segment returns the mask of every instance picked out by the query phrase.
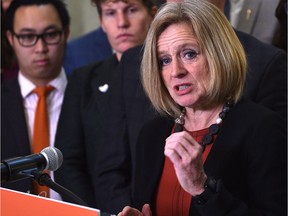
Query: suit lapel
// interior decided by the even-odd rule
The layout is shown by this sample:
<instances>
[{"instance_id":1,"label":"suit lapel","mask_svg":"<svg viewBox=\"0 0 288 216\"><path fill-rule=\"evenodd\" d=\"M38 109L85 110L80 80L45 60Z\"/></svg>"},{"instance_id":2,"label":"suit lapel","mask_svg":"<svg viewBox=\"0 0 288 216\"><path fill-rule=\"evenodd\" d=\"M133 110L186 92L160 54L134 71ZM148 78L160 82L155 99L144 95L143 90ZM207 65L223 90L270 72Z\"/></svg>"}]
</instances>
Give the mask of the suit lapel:
<instances>
[{"instance_id":1,"label":"suit lapel","mask_svg":"<svg viewBox=\"0 0 288 216\"><path fill-rule=\"evenodd\" d=\"M16 78L7 88L7 93L6 98L4 103L7 103L7 118L12 129L12 131L15 136L16 143L17 149L21 150L20 155L26 155L31 153L30 148L29 142L28 131L25 116L24 114L23 101L20 91L20 87ZM5 95L2 96L5 98Z\"/></svg>"},{"instance_id":2,"label":"suit lapel","mask_svg":"<svg viewBox=\"0 0 288 216\"><path fill-rule=\"evenodd\" d=\"M109 59L104 61L100 66L101 67L96 67L93 69L97 75L91 83L93 91L93 98L94 96L98 107L101 112L101 113L105 113L107 111L108 107L108 101L109 93L111 89L112 82L114 78L116 71L117 66L118 64L118 60L117 60L115 55Z\"/></svg>"}]
</instances>

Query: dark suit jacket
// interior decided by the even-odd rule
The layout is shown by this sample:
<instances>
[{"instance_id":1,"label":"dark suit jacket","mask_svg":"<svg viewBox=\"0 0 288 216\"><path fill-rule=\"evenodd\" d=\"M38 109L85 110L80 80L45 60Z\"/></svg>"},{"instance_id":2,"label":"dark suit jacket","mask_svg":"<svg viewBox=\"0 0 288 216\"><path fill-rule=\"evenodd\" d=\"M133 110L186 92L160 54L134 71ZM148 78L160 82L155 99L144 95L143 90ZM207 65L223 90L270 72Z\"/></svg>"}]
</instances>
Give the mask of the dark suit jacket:
<instances>
[{"instance_id":1,"label":"dark suit jacket","mask_svg":"<svg viewBox=\"0 0 288 216\"><path fill-rule=\"evenodd\" d=\"M286 131L282 121L275 113L261 106L255 104L249 101L241 101L231 109L224 121L217 138L205 162L204 167L207 176L212 176L216 179L222 181L217 185L218 189L217 194L203 206L198 206L193 203L193 198L190 208L190 216L233 215L251 215L255 216L266 215L286 215L287 197L286 177L287 173L286 164ZM172 132L173 122L162 117L153 120L145 125L140 133L136 148L135 173L132 186L132 205L140 209L146 202L153 206L158 185L162 173L164 162L164 153L165 140Z\"/></svg>"},{"instance_id":2,"label":"dark suit jacket","mask_svg":"<svg viewBox=\"0 0 288 216\"><path fill-rule=\"evenodd\" d=\"M80 37L73 40L68 43L66 48L64 62L64 66L66 74L70 75L75 69L92 63L97 61L101 61L107 59L113 55L112 49L110 45L106 35L103 31L101 27L100 27L95 30Z\"/></svg>"},{"instance_id":3,"label":"dark suit jacket","mask_svg":"<svg viewBox=\"0 0 288 216\"><path fill-rule=\"evenodd\" d=\"M55 140L55 146L60 149L63 154L64 158L62 166L55 173L55 180L60 184L74 193L87 202L89 206L96 207L94 196L94 191L91 176L93 172L93 162L101 152L98 148L98 144L103 134L105 121L107 117L108 97L109 88L107 92L101 92L98 88L108 83L110 89L118 62L117 57L114 55L107 60L99 62L77 69L70 77L65 94L61 112L58 124L57 132Z\"/></svg>"},{"instance_id":4,"label":"dark suit jacket","mask_svg":"<svg viewBox=\"0 0 288 216\"><path fill-rule=\"evenodd\" d=\"M7 159L15 157L24 156L31 154L30 145L27 126L24 112L23 101L17 76L11 80L3 82L1 88L1 160ZM9 183L4 183L0 186L23 192L31 191L32 187L32 180L27 179Z\"/></svg>"},{"instance_id":5,"label":"dark suit jacket","mask_svg":"<svg viewBox=\"0 0 288 216\"><path fill-rule=\"evenodd\" d=\"M94 172L95 178L94 182L98 192L97 202L99 203L99 208L105 211L113 213L118 213L126 205L131 204L130 196L131 166L131 160L135 162L135 145L140 130L144 123L150 120L155 116L155 112L152 107L142 88L139 75L140 73L140 64L142 56L141 46L128 50L122 57L111 93L109 117L109 128L117 128L117 130L110 130L107 139L101 147L102 154L100 155L95 163L99 164L97 172ZM248 72L244 91L244 95L257 103L265 106L279 113L286 121L287 111L287 54L281 50L265 44L250 36L244 33L237 32L238 37L242 43L247 54L248 64Z\"/></svg>"}]
</instances>

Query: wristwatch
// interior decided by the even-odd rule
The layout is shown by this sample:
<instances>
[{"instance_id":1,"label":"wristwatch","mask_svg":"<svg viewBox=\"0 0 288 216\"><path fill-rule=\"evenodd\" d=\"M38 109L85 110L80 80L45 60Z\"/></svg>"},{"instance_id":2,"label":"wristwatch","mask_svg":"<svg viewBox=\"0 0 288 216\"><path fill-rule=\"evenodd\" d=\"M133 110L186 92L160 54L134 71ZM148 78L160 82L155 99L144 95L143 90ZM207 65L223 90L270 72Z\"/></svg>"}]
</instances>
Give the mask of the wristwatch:
<instances>
[{"instance_id":1,"label":"wristwatch","mask_svg":"<svg viewBox=\"0 0 288 216\"><path fill-rule=\"evenodd\" d=\"M204 190L201 194L194 196L192 196L192 202L197 205L202 205L206 203L211 197L215 195L216 192L217 182L214 178L210 177L209 176L205 182L204 186Z\"/></svg>"}]
</instances>

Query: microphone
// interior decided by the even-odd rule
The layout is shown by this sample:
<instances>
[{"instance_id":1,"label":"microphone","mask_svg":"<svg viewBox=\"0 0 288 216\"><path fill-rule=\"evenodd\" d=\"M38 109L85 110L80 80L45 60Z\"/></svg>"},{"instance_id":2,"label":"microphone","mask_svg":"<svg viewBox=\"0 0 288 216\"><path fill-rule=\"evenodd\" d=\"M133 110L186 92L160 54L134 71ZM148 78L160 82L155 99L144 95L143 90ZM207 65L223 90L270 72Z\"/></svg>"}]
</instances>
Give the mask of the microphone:
<instances>
[{"instance_id":1,"label":"microphone","mask_svg":"<svg viewBox=\"0 0 288 216\"><path fill-rule=\"evenodd\" d=\"M54 147L45 147L40 153L26 156L22 157L17 157L5 160L2 161L1 166L1 182L10 182L15 181L26 178L31 177L31 172L36 170L39 171L43 170L56 171L62 164L63 160L63 156L60 150Z\"/></svg>"},{"instance_id":2,"label":"microphone","mask_svg":"<svg viewBox=\"0 0 288 216\"><path fill-rule=\"evenodd\" d=\"M48 147L43 149L40 153L22 157L18 157L5 160L1 164L1 182L8 182L15 181L26 178L31 178L39 184L43 186L47 186L58 193L63 196L69 201L84 206L89 206L83 200L78 197L73 193L64 187L53 181L48 173L40 172L43 170L56 171L62 164L63 160L63 156L60 150L54 147Z\"/></svg>"}]
</instances>

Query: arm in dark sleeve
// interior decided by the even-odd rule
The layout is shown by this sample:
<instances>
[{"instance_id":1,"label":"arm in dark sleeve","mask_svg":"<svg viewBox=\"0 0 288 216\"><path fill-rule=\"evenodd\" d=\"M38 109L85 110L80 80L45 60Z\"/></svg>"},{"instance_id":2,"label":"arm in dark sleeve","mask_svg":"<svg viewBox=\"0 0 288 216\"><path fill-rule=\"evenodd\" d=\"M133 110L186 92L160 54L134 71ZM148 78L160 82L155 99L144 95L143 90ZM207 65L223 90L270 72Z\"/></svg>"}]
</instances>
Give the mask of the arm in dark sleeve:
<instances>
[{"instance_id":1,"label":"arm in dark sleeve","mask_svg":"<svg viewBox=\"0 0 288 216\"><path fill-rule=\"evenodd\" d=\"M238 180L235 176L231 176L234 186L235 191L242 187L245 192L241 195L230 192L227 186L231 185L231 181L226 183L219 181L218 186L218 192L202 206L194 204L191 207L191 215L213 216L251 216L270 216L275 215L282 216L287 215L287 160L287 152L286 141L287 143L286 131L280 117L273 114L257 120L257 123L250 123L254 126L249 127L247 135L249 137L247 142L242 142L241 146L242 152L242 158L239 162L244 170L229 171L232 172L241 173L242 179Z\"/></svg>"}]
</instances>

